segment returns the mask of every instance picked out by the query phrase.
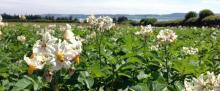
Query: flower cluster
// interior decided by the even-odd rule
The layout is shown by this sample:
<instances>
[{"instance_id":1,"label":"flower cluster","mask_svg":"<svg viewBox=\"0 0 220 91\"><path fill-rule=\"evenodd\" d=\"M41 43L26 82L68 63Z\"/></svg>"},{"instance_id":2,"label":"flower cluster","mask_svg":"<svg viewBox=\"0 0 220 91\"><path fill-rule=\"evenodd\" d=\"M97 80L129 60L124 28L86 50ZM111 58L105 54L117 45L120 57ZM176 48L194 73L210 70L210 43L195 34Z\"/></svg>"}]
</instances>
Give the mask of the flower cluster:
<instances>
[{"instance_id":1,"label":"flower cluster","mask_svg":"<svg viewBox=\"0 0 220 91\"><path fill-rule=\"evenodd\" d=\"M86 20L88 24L89 23L91 25L96 25L96 17L93 15L89 16L88 16Z\"/></svg>"},{"instance_id":2,"label":"flower cluster","mask_svg":"<svg viewBox=\"0 0 220 91\"><path fill-rule=\"evenodd\" d=\"M197 53L198 53L198 48L188 47L183 47L182 51L187 55L193 55Z\"/></svg>"},{"instance_id":3,"label":"flower cluster","mask_svg":"<svg viewBox=\"0 0 220 91\"><path fill-rule=\"evenodd\" d=\"M143 27L145 26L141 26L141 30L135 33L137 35L141 35L146 37L147 36L148 36L153 33L152 28L152 26L150 25L146 25L148 26Z\"/></svg>"},{"instance_id":4,"label":"flower cluster","mask_svg":"<svg viewBox=\"0 0 220 91\"><path fill-rule=\"evenodd\" d=\"M1 15L0 16L0 27L8 26L7 25L7 23L3 23L2 21L3 19Z\"/></svg>"},{"instance_id":5,"label":"flower cluster","mask_svg":"<svg viewBox=\"0 0 220 91\"><path fill-rule=\"evenodd\" d=\"M91 39L96 38L96 32L92 32L92 33L86 36L86 39Z\"/></svg>"},{"instance_id":6,"label":"flower cluster","mask_svg":"<svg viewBox=\"0 0 220 91\"><path fill-rule=\"evenodd\" d=\"M0 16L0 21L1 23L3 19L1 15Z\"/></svg>"},{"instance_id":7,"label":"flower cluster","mask_svg":"<svg viewBox=\"0 0 220 91\"><path fill-rule=\"evenodd\" d=\"M211 39L212 37L215 41L217 38L217 34L218 33L214 32L211 34Z\"/></svg>"},{"instance_id":8,"label":"flower cluster","mask_svg":"<svg viewBox=\"0 0 220 91\"><path fill-rule=\"evenodd\" d=\"M158 42L163 44L164 43L171 43L176 41L177 37L177 35L175 34L176 33L171 30L167 29L164 30L160 30L159 35L158 33L157 38Z\"/></svg>"},{"instance_id":9,"label":"flower cluster","mask_svg":"<svg viewBox=\"0 0 220 91\"><path fill-rule=\"evenodd\" d=\"M153 45L148 48L152 51L158 51L159 49L159 45Z\"/></svg>"},{"instance_id":10,"label":"flower cluster","mask_svg":"<svg viewBox=\"0 0 220 91\"><path fill-rule=\"evenodd\" d=\"M17 40L24 44L26 41L26 37L23 35L19 35L21 36L17 36Z\"/></svg>"},{"instance_id":11,"label":"flower cluster","mask_svg":"<svg viewBox=\"0 0 220 91\"><path fill-rule=\"evenodd\" d=\"M204 76L202 73L197 79L195 78L194 77L192 82L189 82L185 80L184 83L184 84L186 91L220 91L220 75L219 73L216 77L214 73L215 72L209 72L208 70L207 75Z\"/></svg>"},{"instance_id":12,"label":"flower cluster","mask_svg":"<svg viewBox=\"0 0 220 91\"><path fill-rule=\"evenodd\" d=\"M26 16L22 15L21 16L20 14L19 19L24 20L26 20Z\"/></svg>"},{"instance_id":13,"label":"flower cluster","mask_svg":"<svg viewBox=\"0 0 220 91\"><path fill-rule=\"evenodd\" d=\"M98 18L96 18L96 17L92 15L93 16L90 16L86 19L89 24L93 27L97 28L99 31L104 32L106 30L108 30L112 28L115 24L113 23L113 19L111 17L107 16L101 16Z\"/></svg>"},{"instance_id":14,"label":"flower cluster","mask_svg":"<svg viewBox=\"0 0 220 91\"><path fill-rule=\"evenodd\" d=\"M42 69L47 65L48 68L50 72L45 73L45 75L49 75L53 74L51 72L57 71L63 69L69 69L74 68L74 63L77 64L81 63L80 62L80 54L82 51L82 46L81 39L74 35L71 30L71 26L67 24L68 29L64 31L64 40L59 39L51 35L50 32L46 31L43 32L45 33L40 33L41 37L41 39L39 40L37 40L32 49L32 55L29 57L25 56L24 59L29 66L28 70L28 74L32 74L34 70L41 69Z\"/></svg>"}]
</instances>

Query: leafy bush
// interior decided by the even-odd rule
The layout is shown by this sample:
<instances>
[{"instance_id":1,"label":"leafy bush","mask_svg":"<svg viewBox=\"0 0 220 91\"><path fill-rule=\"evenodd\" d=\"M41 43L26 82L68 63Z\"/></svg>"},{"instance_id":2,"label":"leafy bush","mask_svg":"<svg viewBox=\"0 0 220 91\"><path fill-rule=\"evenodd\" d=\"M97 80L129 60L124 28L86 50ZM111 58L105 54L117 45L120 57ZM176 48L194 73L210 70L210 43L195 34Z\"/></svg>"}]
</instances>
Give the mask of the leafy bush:
<instances>
[{"instance_id":1,"label":"leafy bush","mask_svg":"<svg viewBox=\"0 0 220 91\"><path fill-rule=\"evenodd\" d=\"M211 10L207 9L205 9L199 12L199 21L200 21L204 18L208 16L214 15L214 14Z\"/></svg>"},{"instance_id":2,"label":"leafy bush","mask_svg":"<svg viewBox=\"0 0 220 91\"><path fill-rule=\"evenodd\" d=\"M127 21L128 21L128 18L124 16L121 16L120 18L119 16L117 22L120 23Z\"/></svg>"},{"instance_id":3,"label":"leafy bush","mask_svg":"<svg viewBox=\"0 0 220 91\"><path fill-rule=\"evenodd\" d=\"M197 22L197 19L199 18L193 17L191 18L190 18L184 21L184 25L191 26L195 26Z\"/></svg>"},{"instance_id":4,"label":"leafy bush","mask_svg":"<svg viewBox=\"0 0 220 91\"><path fill-rule=\"evenodd\" d=\"M156 23L157 21L157 19L155 18L147 18L145 19L141 19L140 22L141 25L147 25L151 24L152 25Z\"/></svg>"},{"instance_id":5,"label":"leafy bush","mask_svg":"<svg viewBox=\"0 0 220 91\"><path fill-rule=\"evenodd\" d=\"M188 12L185 16L185 20L189 20L188 19L197 17L197 13L193 11Z\"/></svg>"},{"instance_id":6,"label":"leafy bush","mask_svg":"<svg viewBox=\"0 0 220 91\"><path fill-rule=\"evenodd\" d=\"M175 20L171 21L164 21L158 22L153 25L157 26L177 26L182 25L182 22L184 21L180 20Z\"/></svg>"},{"instance_id":7,"label":"leafy bush","mask_svg":"<svg viewBox=\"0 0 220 91\"><path fill-rule=\"evenodd\" d=\"M129 20L129 24L133 26L136 26L140 25L138 21Z\"/></svg>"},{"instance_id":8,"label":"leafy bush","mask_svg":"<svg viewBox=\"0 0 220 91\"><path fill-rule=\"evenodd\" d=\"M205 18L202 20L202 21L204 25L211 26L220 25L220 16L209 16Z\"/></svg>"}]
</instances>

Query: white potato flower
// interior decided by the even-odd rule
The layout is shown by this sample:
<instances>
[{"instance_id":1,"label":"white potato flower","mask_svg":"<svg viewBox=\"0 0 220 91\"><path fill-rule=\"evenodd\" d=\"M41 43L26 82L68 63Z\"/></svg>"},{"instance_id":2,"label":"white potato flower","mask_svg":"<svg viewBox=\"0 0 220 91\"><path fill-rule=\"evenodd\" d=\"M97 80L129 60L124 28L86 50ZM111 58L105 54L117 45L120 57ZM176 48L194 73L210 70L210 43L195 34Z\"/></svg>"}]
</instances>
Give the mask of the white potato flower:
<instances>
[{"instance_id":1,"label":"white potato flower","mask_svg":"<svg viewBox=\"0 0 220 91\"><path fill-rule=\"evenodd\" d=\"M36 28L41 28L41 26L37 24L34 24L33 27Z\"/></svg>"},{"instance_id":2,"label":"white potato flower","mask_svg":"<svg viewBox=\"0 0 220 91\"><path fill-rule=\"evenodd\" d=\"M99 31L104 32L106 30L108 30L112 28L115 24L113 23L113 19L111 17L107 16L99 16L101 17L97 18L97 27Z\"/></svg>"},{"instance_id":3,"label":"white potato flower","mask_svg":"<svg viewBox=\"0 0 220 91\"><path fill-rule=\"evenodd\" d=\"M220 74L217 76L215 76L214 72L209 72L208 70L207 75L205 75L201 74L198 78L193 78L193 81L189 82L184 81L184 84L186 91L220 91Z\"/></svg>"},{"instance_id":4,"label":"white potato flower","mask_svg":"<svg viewBox=\"0 0 220 91\"><path fill-rule=\"evenodd\" d=\"M220 89L220 74L219 73L217 77L216 78L216 82L215 80L214 86L216 89Z\"/></svg>"},{"instance_id":5,"label":"white potato flower","mask_svg":"<svg viewBox=\"0 0 220 91\"><path fill-rule=\"evenodd\" d=\"M217 79L216 78L214 72L211 72L211 74L208 70L207 75L208 79L205 81L209 84L214 85Z\"/></svg>"},{"instance_id":6,"label":"white potato flower","mask_svg":"<svg viewBox=\"0 0 220 91\"><path fill-rule=\"evenodd\" d=\"M58 26L55 24L49 24L47 27L46 31L52 33L56 32L53 30Z\"/></svg>"},{"instance_id":7,"label":"white potato flower","mask_svg":"<svg viewBox=\"0 0 220 91\"><path fill-rule=\"evenodd\" d=\"M86 36L86 39L91 39L96 38L96 32L92 32L92 33Z\"/></svg>"},{"instance_id":8,"label":"white potato flower","mask_svg":"<svg viewBox=\"0 0 220 91\"><path fill-rule=\"evenodd\" d=\"M82 51L82 42L85 40L83 39L78 36L74 36L74 34L72 32L70 26L69 29L64 32L64 38L68 44L68 46L69 50L73 50L73 55L72 55L76 64L79 64L79 60L80 54Z\"/></svg>"},{"instance_id":9,"label":"white potato flower","mask_svg":"<svg viewBox=\"0 0 220 91\"><path fill-rule=\"evenodd\" d=\"M110 29L114 26L116 25L113 23L113 19L111 17L107 16L101 16L98 18L97 18L93 15L92 15L90 16L86 19L89 24L93 27L94 27L98 30L102 32L103 32Z\"/></svg>"},{"instance_id":10,"label":"white potato flower","mask_svg":"<svg viewBox=\"0 0 220 91\"><path fill-rule=\"evenodd\" d=\"M44 32L46 33L42 33L41 36L41 40L37 40L32 49L33 51L33 53L46 52L48 52L50 48L52 48L54 44L55 46L55 42L57 41L57 38L53 37L49 32Z\"/></svg>"},{"instance_id":11,"label":"white potato flower","mask_svg":"<svg viewBox=\"0 0 220 91\"><path fill-rule=\"evenodd\" d=\"M72 51L71 45L65 41L61 42L61 40L59 40L58 44L54 45L53 49L51 49L50 53L52 58L50 62L53 66L52 65L52 70L55 71L59 70L63 68L66 68L67 69L71 67L72 62L74 53L75 53L73 49Z\"/></svg>"},{"instance_id":12,"label":"white potato flower","mask_svg":"<svg viewBox=\"0 0 220 91\"><path fill-rule=\"evenodd\" d=\"M211 34L211 38L212 38L216 40L217 38L217 34L218 33L214 32Z\"/></svg>"},{"instance_id":13,"label":"white potato flower","mask_svg":"<svg viewBox=\"0 0 220 91\"><path fill-rule=\"evenodd\" d=\"M72 28L70 24L66 24L66 26L67 30L71 30Z\"/></svg>"},{"instance_id":14,"label":"white potato flower","mask_svg":"<svg viewBox=\"0 0 220 91\"><path fill-rule=\"evenodd\" d=\"M194 54L198 53L198 48L188 47L183 47L182 51L186 54L184 55L196 55Z\"/></svg>"},{"instance_id":15,"label":"white potato flower","mask_svg":"<svg viewBox=\"0 0 220 91\"><path fill-rule=\"evenodd\" d=\"M153 33L152 26L150 25L146 25L148 26L141 26L141 30L135 33L137 35L148 36Z\"/></svg>"},{"instance_id":16,"label":"white potato flower","mask_svg":"<svg viewBox=\"0 0 220 91\"><path fill-rule=\"evenodd\" d=\"M81 49L82 44L81 39L78 39L77 41L77 37L74 39L70 40L70 42L68 42L72 49L76 50L80 50L78 51L81 52L82 47Z\"/></svg>"},{"instance_id":17,"label":"white potato flower","mask_svg":"<svg viewBox=\"0 0 220 91\"><path fill-rule=\"evenodd\" d=\"M197 27L193 27L192 29L197 30Z\"/></svg>"},{"instance_id":18,"label":"white potato flower","mask_svg":"<svg viewBox=\"0 0 220 91\"><path fill-rule=\"evenodd\" d=\"M193 85L185 80L184 81L184 86L186 91L193 91Z\"/></svg>"},{"instance_id":19,"label":"white potato flower","mask_svg":"<svg viewBox=\"0 0 220 91\"><path fill-rule=\"evenodd\" d=\"M34 56L29 58L27 57L24 58L29 66L28 74L32 74L34 70L39 69L41 69L45 66L43 65L48 65L50 72L45 74L46 79L49 81L52 79L50 75L52 75L52 73L51 72L60 70L61 68L70 69L72 66L73 68L73 63L78 64L80 63L80 54L82 51L82 41L84 41L84 39L83 39L78 36L74 36L74 35L71 31L71 26L67 24L67 27L64 34L64 40L58 39L51 35L50 32L46 31L47 30L39 32L37 33L41 36L41 40L37 40L32 49L32 55ZM39 58L44 57L45 60L46 58L46 62L44 59L43 61ZM33 62L29 61L32 60L39 60L35 62ZM23 37L19 37L18 40L22 40ZM42 64L42 65L40 64L41 62Z\"/></svg>"},{"instance_id":20,"label":"white potato flower","mask_svg":"<svg viewBox=\"0 0 220 91\"><path fill-rule=\"evenodd\" d=\"M6 23L0 22L0 27L2 27L7 26Z\"/></svg>"},{"instance_id":21,"label":"white potato flower","mask_svg":"<svg viewBox=\"0 0 220 91\"><path fill-rule=\"evenodd\" d=\"M22 15L21 16L20 14L19 19L24 20L26 20L26 16Z\"/></svg>"},{"instance_id":22,"label":"white potato flower","mask_svg":"<svg viewBox=\"0 0 220 91\"><path fill-rule=\"evenodd\" d=\"M152 51L158 51L159 49L159 45L153 45L148 48Z\"/></svg>"},{"instance_id":23,"label":"white potato flower","mask_svg":"<svg viewBox=\"0 0 220 91\"><path fill-rule=\"evenodd\" d=\"M47 58L42 55L35 54L33 53L31 57L27 57L25 56L24 58L25 62L29 65L28 72L29 76L30 75L32 74L34 70L41 69L43 68L46 63L47 59Z\"/></svg>"},{"instance_id":24,"label":"white potato flower","mask_svg":"<svg viewBox=\"0 0 220 91\"><path fill-rule=\"evenodd\" d=\"M66 24L67 29L64 31L64 35L63 35L65 40L69 41L74 38L74 35L71 30L71 26L68 24Z\"/></svg>"},{"instance_id":25,"label":"white potato flower","mask_svg":"<svg viewBox=\"0 0 220 91\"><path fill-rule=\"evenodd\" d=\"M73 55L74 61L77 63L75 64L79 64L79 58L80 54L82 51L82 41L85 41L78 36L74 37L76 38L70 40L69 45L70 47L68 48L72 48L69 50L74 50L73 53L74 51Z\"/></svg>"},{"instance_id":26,"label":"white potato flower","mask_svg":"<svg viewBox=\"0 0 220 91\"><path fill-rule=\"evenodd\" d=\"M0 21L1 23L3 19L1 15L0 16Z\"/></svg>"},{"instance_id":27,"label":"white potato flower","mask_svg":"<svg viewBox=\"0 0 220 91\"><path fill-rule=\"evenodd\" d=\"M89 16L88 15L88 18L86 18L87 23L88 23L93 26L96 25L97 21L96 22L96 17L93 15Z\"/></svg>"},{"instance_id":28,"label":"white potato flower","mask_svg":"<svg viewBox=\"0 0 220 91\"><path fill-rule=\"evenodd\" d=\"M171 43L176 41L177 37L177 35L175 34L176 33L171 30L167 29L164 30L160 30L159 34L157 35L157 39L159 43Z\"/></svg>"},{"instance_id":29,"label":"white potato flower","mask_svg":"<svg viewBox=\"0 0 220 91\"><path fill-rule=\"evenodd\" d=\"M193 77L194 83L194 90L199 91L203 91L204 90L207 83L204 79L204 75L202 75L204 74L200 75L198 79L194 78Z\"/></svg>"},{"instance_id":30,"label":"white potato flower","mask_svg":"<svg viewBox=\"0 0 220 91\"><path fill-rule=\"evenodd\" d=\"M24 44L26 41L26 37L23 35L19 35L21 36L17 36L17 40Z\"/></svg>"}]
</instances>

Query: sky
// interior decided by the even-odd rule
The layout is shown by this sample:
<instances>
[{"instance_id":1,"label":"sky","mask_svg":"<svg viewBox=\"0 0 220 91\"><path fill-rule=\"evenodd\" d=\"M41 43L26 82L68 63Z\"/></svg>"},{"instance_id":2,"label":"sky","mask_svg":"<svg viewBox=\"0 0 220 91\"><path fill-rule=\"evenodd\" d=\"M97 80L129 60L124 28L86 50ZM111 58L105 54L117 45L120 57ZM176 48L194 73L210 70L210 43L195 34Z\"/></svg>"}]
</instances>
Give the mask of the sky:
<instances>
[{"instance_id":1,"label":"sky","mask_svg":"<svg viewBox=\"0 0 220 91\"><path fill-rule=\"evenodd\" d=\"M203 9L209 9L216 13L220 13L220 0L0 0L0 13L17 14L160 14L181 13L185 13L189 11L194 11L198 12Z\"/></svg>"}]
</instances>

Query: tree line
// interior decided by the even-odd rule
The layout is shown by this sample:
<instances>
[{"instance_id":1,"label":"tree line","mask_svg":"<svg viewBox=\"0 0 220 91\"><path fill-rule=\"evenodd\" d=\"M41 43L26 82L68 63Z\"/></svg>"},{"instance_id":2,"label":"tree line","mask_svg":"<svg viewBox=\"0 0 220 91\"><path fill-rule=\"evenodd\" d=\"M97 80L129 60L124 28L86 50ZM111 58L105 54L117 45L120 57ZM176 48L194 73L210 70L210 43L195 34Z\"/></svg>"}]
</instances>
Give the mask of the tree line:
<instances>
[{"instance_id":1,"label":"tree line","mask_svg":"<svg viewBox=\"0 0 220 91\"><path fill-rule=\"evenodd\" d=\"M65 17L59 17L55 18L54 16L43 16L45 17L38 15L27 15L23 16L25 17L25 19L21 19L19 15L12 15L4 13L5 14L1 14L1 15L3 19L3 21L12 22L72 22L77 23L81 22L76 18L71 17L73 16Z\"/></svg>"},{"instance_id":2,"label":"tree line","mask_svg":"<svg viewBox=\"0 0 220 91\"><path fill-rule=\"evenodd\" d=\"M197 13L194 11L190 11L187 13L186 14L184 19L180 20L164 21L160 21L158 22L156 18L149 18L143 19L138 23L141 25L146 25L150 24L156 26L197 26L199 27L204 26L208 26L219 27L220 25L220 16L215 15L212 10L207 9L203 9L205 10L202 10L198 13Z\"/></svg>"}]
</instances>

